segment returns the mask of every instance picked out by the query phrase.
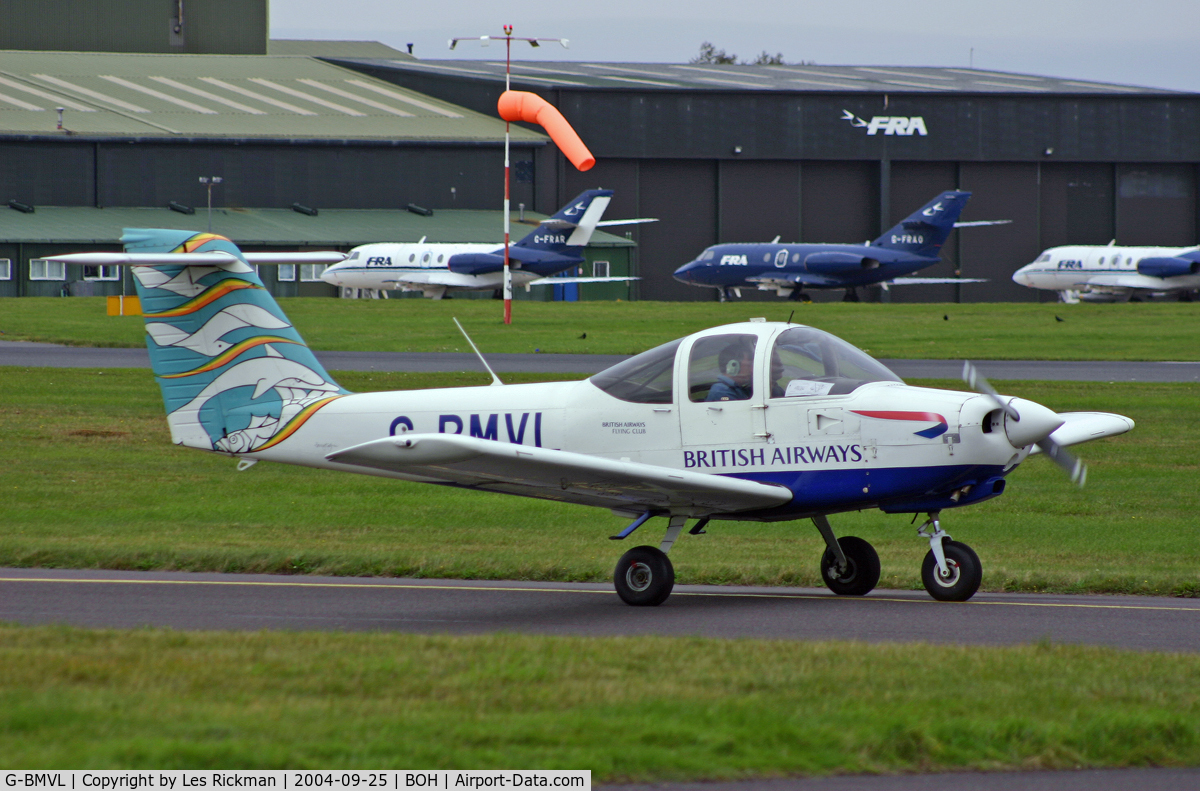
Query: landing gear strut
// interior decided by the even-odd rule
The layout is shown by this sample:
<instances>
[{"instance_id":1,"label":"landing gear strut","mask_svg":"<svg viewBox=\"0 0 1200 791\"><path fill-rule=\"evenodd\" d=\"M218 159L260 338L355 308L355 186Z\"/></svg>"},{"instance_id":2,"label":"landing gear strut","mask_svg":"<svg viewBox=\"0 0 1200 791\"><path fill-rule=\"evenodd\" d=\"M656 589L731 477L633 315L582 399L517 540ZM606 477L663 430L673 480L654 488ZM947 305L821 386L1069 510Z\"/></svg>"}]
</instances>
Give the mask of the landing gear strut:
<instances>
[{"instance_id":1,"label":"landing gear strut","mask_svg":"<svg viewBox=\"0 0 1200 791\"><path fill-rule=\"evenodd\" d=\"M673 589L675 573L667 554L686 522L686 516L672 515L664 539L658 548L647 546L635 547L624 554L617 563L614 573L614 584L619 597L627 604L634 606L657 606L666 601ZM648 519L651 513L647 512L615 539L624 538ZM696 527L702 528L707 519Z\"/></svg>"},{"instance_id":2,"label":"landing gear strut","mask_svg":"<svg viewBox=\"0 0 1200 791\"><path fill-rule=\"evenodd\" d=\"M929 539L930 549L922 564L922 581L927 591L933 598L943 601L966 601L974 595L982 582L982 565L977 555L968 545L951 540L949 535L942 530L938 517L940 512L932 512L925 523L918 530L918 535Z\"/></svg>"},{"instance_id":3,"label":"landing gear strut","mask_svg":"<svg viewBox=\"0 0 1200 791\"><path fill-rule=\"evenodd\" d=\"M880 575L880 561L872 545L860 538L851 536L836 539L825 515L819 515L812 518L827 545L827 550L822 556L820 566L822 580L834 594L862 596L868 593L877 585Z\"/></svg>"}]
</instances>

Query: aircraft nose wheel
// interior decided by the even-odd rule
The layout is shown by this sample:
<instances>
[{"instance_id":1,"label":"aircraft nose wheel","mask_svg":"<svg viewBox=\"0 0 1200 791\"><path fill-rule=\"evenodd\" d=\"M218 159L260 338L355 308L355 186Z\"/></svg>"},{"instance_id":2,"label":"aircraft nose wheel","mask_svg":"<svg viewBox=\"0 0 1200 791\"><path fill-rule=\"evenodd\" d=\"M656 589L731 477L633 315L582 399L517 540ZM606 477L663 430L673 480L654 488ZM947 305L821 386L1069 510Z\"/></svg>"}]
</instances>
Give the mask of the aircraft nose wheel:
<instances>
[{"instance_id":1,"label":"aircraft nose wheel","mask_svg":"<svg viewBox=\"0 0 1200 791\"><path fill-rule=\"evenodd\" d=\"M943 601L965 601L971 598L979 588L982 580L982 565L976 553L966 544L950 540L943 540L942 546L947 568L946 575L939 569L936 558L932 550L927 553L922 564L922 580L925 588L933 598Z\"/></svg>"},{"instance_id":2,"label":"aircraft nose wheel","mask_svg":"<svg viewBox=\"0 0 1200 791\"><path fill-rule=\"evenodd\" d=\"M881 570L879 558L875 550L869 542L857 537L848 536L840 538L837 542L846 558L848 567L839 570L836 557L831 549L827 549L822 556L820 566L822 579L830 590L836 594L859 596L867 594L877 585Z\"/></svg>"},{"instance_id":3,"label":"aircraft nose wheel","mask_svg":"<svg viewBox=\"0 0 1200 791\"><path fill-rule=\"evenodd\" d=\"M614 574L614 583L619 597L626 603L632 606L657 606L664 602L669 596L673 588L674 580L674 571L673 566L665 553L652 546L638 546L626 552L617 563Z\"/></svg>"}]
</instances>

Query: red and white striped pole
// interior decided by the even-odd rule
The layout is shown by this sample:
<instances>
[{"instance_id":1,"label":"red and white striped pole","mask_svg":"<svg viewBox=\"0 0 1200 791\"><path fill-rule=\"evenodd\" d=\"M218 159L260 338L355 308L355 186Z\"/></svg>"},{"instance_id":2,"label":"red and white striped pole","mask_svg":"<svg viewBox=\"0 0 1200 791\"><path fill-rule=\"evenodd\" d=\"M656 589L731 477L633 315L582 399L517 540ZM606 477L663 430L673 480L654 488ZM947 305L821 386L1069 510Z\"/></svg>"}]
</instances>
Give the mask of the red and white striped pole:
<instances>
[{"instance_id":1,"label":"red and white striped pole","mask_svg":"<svg viewBox=\"0 0 1200 791\"><path fill-rule=\"evenodd\" d=\"M510 241L510 122L506 121L504 153L504 199L503 203L504 249L503 282L504 312L504 325L510 325L512 321L512 284L509 255ZM510 89L512 25L504 25L506 40L506 74L505 91Z\"/></svg>"}]
</instances>

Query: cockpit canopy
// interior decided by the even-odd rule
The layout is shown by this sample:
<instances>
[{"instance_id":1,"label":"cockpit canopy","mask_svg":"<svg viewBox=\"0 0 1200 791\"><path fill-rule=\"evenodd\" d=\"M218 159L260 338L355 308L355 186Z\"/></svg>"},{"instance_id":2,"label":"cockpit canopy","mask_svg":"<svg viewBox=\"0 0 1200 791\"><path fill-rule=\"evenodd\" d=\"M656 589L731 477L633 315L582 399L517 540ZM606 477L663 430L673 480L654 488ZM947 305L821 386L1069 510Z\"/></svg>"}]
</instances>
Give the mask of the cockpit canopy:
<instances>
[{"instance_id":1,"label":"cockpit canopy","mask_svg":"<svg viewBox=\"0 0 1200 791\"><path fill-rule=\"evenodd\" d=\"M850 344L826 332L806 326L791 326L776 335L767 357L759 359L756 354L758 336L741 332L701 336L691 345L689 354L679 359L678 365L686 365L687 400L749 400L757 390L772 399L845 394L868 382L899 382L903 381L880 363ZM669 404L674 402L675 369L679 347L686 339L680 339L655 348L617 364L592 377L589 382L613 397L632 403ZM749 378L743 368L748 360L756 360L755 369Z\"/></svg>"}]
</instances>

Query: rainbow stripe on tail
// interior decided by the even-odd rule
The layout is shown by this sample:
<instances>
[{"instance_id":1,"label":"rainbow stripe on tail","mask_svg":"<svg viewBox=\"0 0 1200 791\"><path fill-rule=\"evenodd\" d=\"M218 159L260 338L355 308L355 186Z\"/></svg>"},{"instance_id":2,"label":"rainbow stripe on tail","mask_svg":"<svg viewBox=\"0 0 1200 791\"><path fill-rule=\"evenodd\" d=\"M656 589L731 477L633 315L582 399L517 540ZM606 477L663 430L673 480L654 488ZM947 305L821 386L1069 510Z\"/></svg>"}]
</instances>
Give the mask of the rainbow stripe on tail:
<instances>
[{"instance_id":1,"label":"rainbow stripe on tail","mask_svg":"<svg viewBox=\"0 0 1200 791\"><path fill-rule=\"evenodd\" d=\"M162 391L173 443L242 456L280 444L326 403L348 392L332 380L278 306L236 245L227 238L208 233L163 229L125 229L121 240L127 253L139 254L132 270L144 313L151 364ZM180 254L197 254L194 264ZM164 254L155 262L153 254Z\"/></svg>"}]
</instances>

